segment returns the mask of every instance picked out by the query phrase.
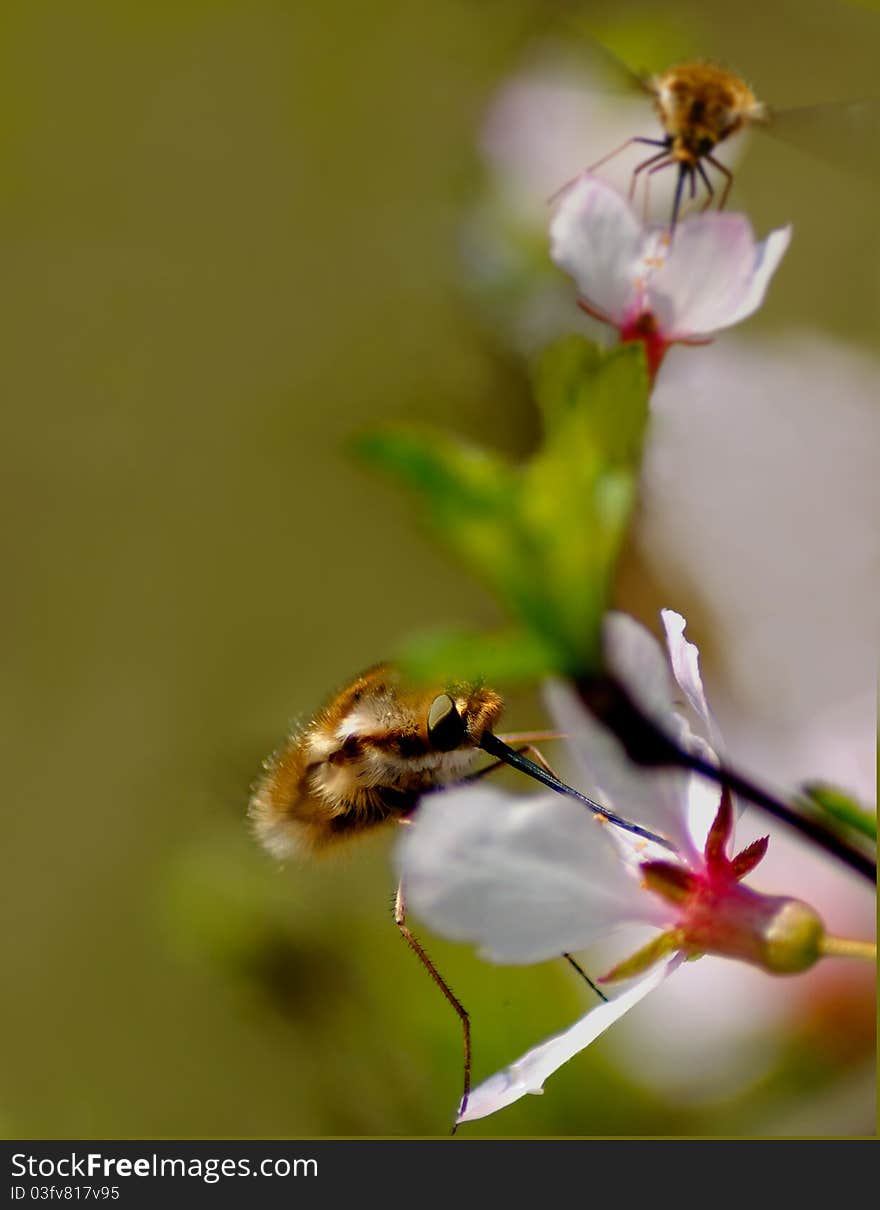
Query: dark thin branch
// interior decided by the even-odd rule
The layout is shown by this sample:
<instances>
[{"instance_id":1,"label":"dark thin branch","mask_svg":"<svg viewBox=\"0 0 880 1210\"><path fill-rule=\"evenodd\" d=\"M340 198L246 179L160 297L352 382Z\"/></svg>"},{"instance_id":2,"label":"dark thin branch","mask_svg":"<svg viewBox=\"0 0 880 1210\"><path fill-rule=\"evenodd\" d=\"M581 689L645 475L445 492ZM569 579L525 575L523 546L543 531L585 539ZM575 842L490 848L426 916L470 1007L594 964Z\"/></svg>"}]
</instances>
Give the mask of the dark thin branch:
<instances>
[{"instance_id":1,"label":"dark thin branch","mask_svg":"<svg viewBox=\"0 0 880 1210\"><path fill-rule=\"evenodd\" d=\"M625 688L613 677L607 676L578 680L577 689L584 704L596 718L614 733L633 762L643 767L664 768L677 767L695 772L758 806L777 819L785 823L874 883L877 875L876 863L866 854L852 847L822 823L800 813L768 791L728 765L715 765L699 756L688 752L643 713Z\"/></svg>"}]
</instances>

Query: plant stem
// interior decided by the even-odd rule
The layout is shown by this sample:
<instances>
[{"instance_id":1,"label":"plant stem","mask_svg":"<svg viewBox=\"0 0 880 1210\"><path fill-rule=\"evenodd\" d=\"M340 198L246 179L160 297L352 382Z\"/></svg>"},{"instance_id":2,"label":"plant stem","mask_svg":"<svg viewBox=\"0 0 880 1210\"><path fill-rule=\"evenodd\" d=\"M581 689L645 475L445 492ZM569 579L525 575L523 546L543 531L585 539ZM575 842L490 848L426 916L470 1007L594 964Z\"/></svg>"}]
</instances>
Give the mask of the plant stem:
<instances>
[{"instance_id":1,"label":"plant stem","mask_svg":"<svg viewBox=\"0 0 880 1210\"><path fill-rule=\"evenodd\" d=\"M851 957L865 959L869 961L876 961L876 944L872 942L825 936L820 945L821 953L825 956Z\"/></svg>"},{"instance_id":2,"label":"plant stem","mask_svg":"<svg viewBox=\"0 0 880 1210\"><path fill-rule=\"evenodd\" d=\"M608 675L578 679L576 686L582 701L594 716L614 733L633 762L646 767L679 767L697 773L760 807L775 818L787 824L876 885L876 863L868 855L854 848L820 822L799 813L775 795L730 766L718 765L685 750L643 712L620 682Z\"/></svg>"}]
</instances>

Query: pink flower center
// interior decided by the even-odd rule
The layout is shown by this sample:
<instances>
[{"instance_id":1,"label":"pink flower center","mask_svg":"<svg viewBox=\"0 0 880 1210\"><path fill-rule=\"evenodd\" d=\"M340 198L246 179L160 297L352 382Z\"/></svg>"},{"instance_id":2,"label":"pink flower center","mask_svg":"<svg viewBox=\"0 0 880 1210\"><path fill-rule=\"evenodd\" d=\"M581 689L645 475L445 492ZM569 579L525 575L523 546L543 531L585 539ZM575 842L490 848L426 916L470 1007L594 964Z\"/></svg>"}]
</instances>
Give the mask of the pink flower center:
<instances>
[{"instance_id":1,"label":"pink flower center","mask_svg":"<svg viewBox=\"0 0 880 1210\"><path fill-rule=\"evenodd\" d=\"M644 310L623 321L619 330L622 343L640 341L644 346L647 366L651 380L655 378L667 350L672 342L667 340L660 331L655 316L649 310Z\"/></svg>"},{"instance_id":2,"label":"pink flower center","mask_svg":"<svg viewBox=\"0 0 880 1210\"><path fill-rule=\"evenodd\" d=\"M691 958L710 953L749 962L772 974L794 974L810 968L827 950L824 926L817 914L806 904L790 897L769 896L740 885L742 879L759 863L767 851L767 836L753 843L731 859L725 851L732 832L733 812L729 791L724 790L715 820L709 833L699 868L693 869L665 860L643 862L640 867L645 889L655 893L675 907L671 928L653 938L647 945L599 979L603 983L631 977L647 969L661 957L675 951Z\"/></svg>"},{"instance_id":3,"label":"pink flower center","mask_svg":"<svg viewBox=\"0 0 880 1210\"><path fill-rule=\"evenodd\" d=\"M729 791L725 791L705 845L703 867L698 870L688 870L676 864L659 861L646 862L641 868L646 887L678 907L677 926L683 942L682 948L693 954L714 953L764 965L769 931L786 900L766 895L740 885L741 880L761 861L767 851L768 837L758 840L729 860L725 851L732 830L733 812Z\"/></svg>"}]
</instances>

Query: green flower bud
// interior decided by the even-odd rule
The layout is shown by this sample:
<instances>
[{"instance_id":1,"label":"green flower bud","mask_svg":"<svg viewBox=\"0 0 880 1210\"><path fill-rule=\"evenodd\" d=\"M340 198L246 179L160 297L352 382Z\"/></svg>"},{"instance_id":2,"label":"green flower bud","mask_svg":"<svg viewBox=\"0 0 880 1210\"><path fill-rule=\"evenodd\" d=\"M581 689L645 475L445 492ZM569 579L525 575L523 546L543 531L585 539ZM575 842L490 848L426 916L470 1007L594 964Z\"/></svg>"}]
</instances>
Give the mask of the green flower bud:
<instances>
[{"instance_id":1,"label":"green flower bud","mask_svg":"<svg viewBox=\"0 0 880 1210\"><path fill-rule=\"evenodd\" d=\"M811 967L821 955L825 929L823 923L813 909L799 900L785 898L778 901L781 905L769 919L763 928L762 963L769 972L777 974L788 974L801 972Z\"/></svg>"}]
</instances>

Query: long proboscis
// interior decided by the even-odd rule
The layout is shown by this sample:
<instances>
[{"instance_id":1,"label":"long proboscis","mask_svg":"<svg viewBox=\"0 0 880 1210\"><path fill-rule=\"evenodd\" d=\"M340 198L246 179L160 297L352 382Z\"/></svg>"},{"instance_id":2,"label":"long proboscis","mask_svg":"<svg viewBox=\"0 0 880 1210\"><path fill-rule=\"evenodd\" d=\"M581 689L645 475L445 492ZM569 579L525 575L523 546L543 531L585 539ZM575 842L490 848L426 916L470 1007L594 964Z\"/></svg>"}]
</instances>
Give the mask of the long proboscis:
<instances>
[{"instance_id":1,"label":"long proboscis","mask_svg":"<svg viewBox=\"0 0 880 1210\"><path fill-rule=\"evenodd\" d=\"M537 780L557 793L575 799L596 815L600 816L617 827L674 851L674 846L666 839L637 824L622 818L567 784L550 772L506 744L491 732L487 731L483 736L479 746L489 754Z\"/></svg>"}]
</instances>

